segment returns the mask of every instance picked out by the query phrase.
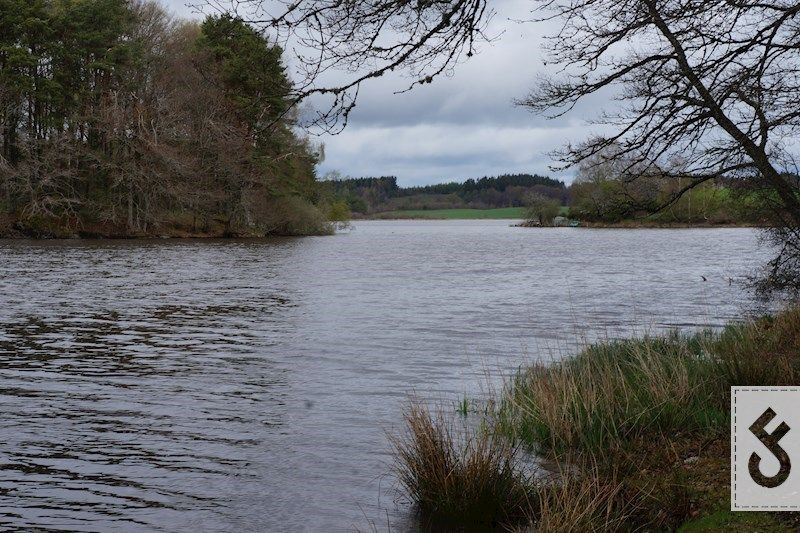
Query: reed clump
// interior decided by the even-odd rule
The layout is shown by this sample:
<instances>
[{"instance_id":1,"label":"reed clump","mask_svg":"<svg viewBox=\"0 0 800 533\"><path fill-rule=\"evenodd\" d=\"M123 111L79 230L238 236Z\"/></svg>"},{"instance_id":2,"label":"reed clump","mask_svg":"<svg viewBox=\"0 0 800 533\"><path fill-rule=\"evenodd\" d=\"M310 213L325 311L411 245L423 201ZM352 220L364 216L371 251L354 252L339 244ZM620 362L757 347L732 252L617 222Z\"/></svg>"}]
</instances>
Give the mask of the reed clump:
<instances>
[{"instance_id":1,"label":"reed clump","mask_svg":"<svg viewBox=\"0 0 800 533\"><path fill-rule=\"evenodd\" d=\"M574 463L564 460L559 471L537 487L538 505L527 530L539 532L597 532L646 530L661 531L674 530L686 516L690 508L690 496L683 483L677 477L664 478L652 477L633 480L623 473L615 471L599 461L576 456Z\"/></svg>"},{"instance_id":2,"label":"reed clump","mask_svg":"<svg viewBox=\"0 0 800 533\"><path fill-rule=\"evenodd\" d=\"M453 419L440 410L434 413L415 401L405 413L406 433L393 439L396 451L398 477L426 520L473 529L485 529L524 523L535 506L536 493L530 480L517 466L516 455L517 449L505 438L479 429L457 428Z\"/></svg>"},{"instance_id":3,"label":"reed clump","mask_svg":"<svg viewBox=\"0 0 800 533\"><path fill-rule=\"evenodd\" d=\"M720 335L715 338L710 350L714 357L714 368L727 387L739 385L755 385L776 386L800 384L800 309L789 309L775 316L767 316L743 325L736 325L725 328Z\"/></svg>"},{"instance_id":4,"label":"reed clump","mask_svg":"<svg viewBox=\"0 0 800 533\"><path fill-rule=\"evenodd\" d=\"M705 351L709 336L703 334L692 337L672 336L609 342L590 346L577 356L551 366L536 365L520 373L504 394L500 410L498 427L511 437L534 446L545 452L581 451L596 453L613 450L643 435L662 434L675 430L686 431L714 432L726 427L726 409L719 394L720 382L711 359Z\"/></svg>"}]
</instances>

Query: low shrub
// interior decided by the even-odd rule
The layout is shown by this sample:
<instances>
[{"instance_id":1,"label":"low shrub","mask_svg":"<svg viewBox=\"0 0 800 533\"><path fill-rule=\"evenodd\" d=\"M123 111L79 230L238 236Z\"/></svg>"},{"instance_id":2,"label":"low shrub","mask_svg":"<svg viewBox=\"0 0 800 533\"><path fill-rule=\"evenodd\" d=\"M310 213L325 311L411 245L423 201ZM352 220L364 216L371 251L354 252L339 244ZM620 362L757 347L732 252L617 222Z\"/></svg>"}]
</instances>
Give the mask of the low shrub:
<instances>
[{"instance_id":1,"label":"low shrub","mask_svg":"<svg viewBox=\"0 0 800 533\"><path fill-rule=\"evenodd\" d=\"M405 415L407 433L393 438L396 451L398 477L426 520L474 529L484 529L523 523L529 519L535 506L536 493L530 480L516 466L515 457L516 451L505 438L485 431L468 429L456 430L453 420L440 411L434 414L418 403L413 403Z\"/></svg>"},{"instance_id":2,"label":"low shrub","mask_svg":"<svg viewBox=\"0 0 800 533\"><path fill-rule=\"evenodd\" d=\"M263 213L258 221L259 226L266 229L268 234L289 236L306 235L323 235L333 233L334 229L324 213L317 207L304 199L293 196L286 196L272 200L268 209L263 209Z\"/></svg>"}]
</instances>

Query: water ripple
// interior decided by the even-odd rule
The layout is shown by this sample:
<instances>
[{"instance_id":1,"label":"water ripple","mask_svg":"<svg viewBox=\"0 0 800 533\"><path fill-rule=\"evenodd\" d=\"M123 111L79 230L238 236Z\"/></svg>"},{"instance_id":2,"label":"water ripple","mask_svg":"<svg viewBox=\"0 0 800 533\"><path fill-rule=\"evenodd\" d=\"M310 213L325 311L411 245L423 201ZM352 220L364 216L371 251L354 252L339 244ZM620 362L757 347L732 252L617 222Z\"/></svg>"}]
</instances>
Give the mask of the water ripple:
<instances>
[{"instance_id":1,"label":"water ripple","mask_svg":"<svg viewBox=\"0 0 800 533\"><path fill-rule=\"evenodd\" d=\"M451 400L483 393L487 372L495 384L525 361L569 354L581 341L677 327L714 327L742 314L743 291L729 277L740 279L763 259L752 230L607 231L511 229L506 222L361 222L354 233L327 238L226 241L40 242L0 241L0 410L0 529L190 531L338 530L368 529L368 518L402 531L414 525L406 506L396 503L386 434L400 423L399 413L409 392Z\"/></svg>"}]
</instances>

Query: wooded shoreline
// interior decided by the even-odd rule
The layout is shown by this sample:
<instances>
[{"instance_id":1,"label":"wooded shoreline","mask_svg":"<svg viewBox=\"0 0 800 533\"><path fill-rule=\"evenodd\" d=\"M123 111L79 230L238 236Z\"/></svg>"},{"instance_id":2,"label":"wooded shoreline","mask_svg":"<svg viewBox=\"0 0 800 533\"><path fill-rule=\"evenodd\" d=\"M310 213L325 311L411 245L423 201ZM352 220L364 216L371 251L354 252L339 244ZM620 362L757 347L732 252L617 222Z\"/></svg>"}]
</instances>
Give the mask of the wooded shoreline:
<instances>
[{"instance_id":1,"label":"wooded shoreline","mask_svg":"<svg viewBox=\"0 0 800 533\"><path fill-rule=\"evenodd\" d=\"M0 53L0 236L30 238L196 236L303 235L329 232L328 219L338 220L336 201L317 180L316 167L322 156L321 149L297 128L293 86L283 61L283 49L236 16L217 15L198 20L177 19L153 1L96 0L27 3L15 0L4 9Z\"/></svg>"},{"instance_id":2,"label":"wooded shoreline","mask_svg":"<svg viewBox=\"0 0 800 533\"><path fill-rule=\"evenodd\" d=\"M763 228L769 226L765 224L759 224L751 222L734 223L730 222L707 222L703 223L687 222L674 222L639 220L625 220L617 222L589 222L580 220L578 228L603 229L667 229L712 228ZM403 216L381 216L382 212L369 215L360 215L354 214L353 220L360 221L399 221L450 220L505 220L510 222L522 220L522 218L464 217L465 218L432 215L428 216L411 215ZM553 227L551 226L540 226L519 224L518 227Z\"/></svg>"},{"instance_id":3,"label":"wooded shoreline","mask_svg":"<svg viewBox=\"0 0 800 533\"><path fill-rule=\"evenodd\" d=\"M318 226L307 232L294 232L279 228L231 228L221 221L200 228L178 223L153 226L145 230L131 230L123 224L81 223L73 220L68 223L48 223L32 226L6 216L0 216L0 239L31 239L36 240L71 239L189 239L252 238L324 235L334 234L333 224Z\"/></svg>"}]
</instances>

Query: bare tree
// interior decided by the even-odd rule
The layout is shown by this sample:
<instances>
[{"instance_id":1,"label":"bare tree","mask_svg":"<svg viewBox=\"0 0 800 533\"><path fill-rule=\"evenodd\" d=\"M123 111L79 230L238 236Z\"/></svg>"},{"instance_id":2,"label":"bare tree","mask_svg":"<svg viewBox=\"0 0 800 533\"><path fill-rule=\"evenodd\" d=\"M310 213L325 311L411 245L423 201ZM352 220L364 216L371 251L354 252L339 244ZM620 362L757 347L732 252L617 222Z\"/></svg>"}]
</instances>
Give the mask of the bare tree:
<instances>
[{"instance_id":1,"label":"bare tree","mask_svg":"<svg viewBox=\"0 0 800 533\"><path fill-rule=\"evenodd\" d=\"M552 225L554 220L559 214L561 206L558 201L536 193L531 193L527 199L526 213L527 225L537 225L539 226Z\"/></svg>"},{"instance_id":2,"label":"bare tree","mask_svg":"<svg viewBox=\"0 0 800 533\"><path fill-rule=\"evenodd\" d=\"M580 100L613 86L619 101L618 110L598 117L597 122L614 132L560 152L560 160L567 166L579 164L613 146L615 155L626 158L630 179L652 172L691 178L685 189L720 176L735 176L756 181L778 194L785 217L800 226L800 203L793 183L783 175L791 160L786 144L800 125L800 20L800 3L789 0L532 0L532 8L540 21L562 21L561 30L549 40L550 65L557 64L562 76L546 78L519 104L554 117L568 112ZM428 82L474 51L476 42L489 40L484 31L493 13L485 0L380 0L373 2L321 0L238 0L233 7L244 19L273 33L278 40L291 48L304 77L295 96L333 94L333 109L320 115L326 124L343 126L363 82L402 68L416 75L409 87ZM337 69L353 74L339 83L325 84L325 74ZM678 174L668 163L679 157L683 163ZM210 5L221 9L226 6L211 0Z\"/></svg>"},{"instance_id":3,"label":"bare tree","mask_svg":"<svg viewBox=\"0 0 800 533\"><path fill-rule=\"evenodd\" d=\"M544 79L521 104L554 117L569 111L579 100L613 86L619 99L618 111L601 115L597 121L613 132L558 154L565 165L578 164L614 145L622 148L615 152L629 160L629 180L649 173L670 174L667 162L678 157L685 163L676 176L692 178L682 192L719 176L734 176L750 180L777 193L786 222L800 225L800 204L794 184L785 176L788 154L785 142L797 133L800 122L800 80L797 66L800 59L800 26L795 18L800 12L800 3L788 1L719 0L707 1L665 0L582 0L569 2L541 1L550 18L564 21L560 32L549 41L550 58L563 68L564 76Z\"/></svg>"},{"instance_id":4,"label":"bare tree","mask_svg":"<svg viewBox=\"0 0 800 533\"><path fill-rule=\"evenodd\" d=\"M363 83L394 71L403 71L412 79L402 90L409 90L417 85L426 84L455 66L461 58L473 56L477 43L490 40L483 32L493 13L487 6L489 0L377 0L368 2L352 0L202 0L195 7L202 10L232 11L252 25L261 29L287 50L297 71L293 96L296 104L310 96L329 96L329 106L320 106L312 122L328 131L340 131L346 124Z\"/></svg>"},{"instance_id":5,"label":"bare tree","mask_svg":"<svg viewBox=\"0 0 800 533\"><path fill-rule=\"evenodd\" d=\"M781 255L771 263L768 285L798 289L797 268L793 275L786 269L800 264L795 251L800 249L800 198L790 144L800 126L800 3L788 0L708 0L580 0L574 1L544 0L539 3L547 12L545 19L562 21L561 29L547 44L551 61L561 66L561 77L545 77L521 104L548 116L560 116L591 95L612 88L619 99L615 111L602 114L597 121L608 134L558 152L562 164L569 166L599 159L613 145L615 158L629 162L620 172L630 182L652 176L680 178L685 184L675 190L663 207L671 204L692 188L720 177L735 179L753 189L762 191L774 217L775 240L783 245Z\"/></svg>"}]
</instances>

